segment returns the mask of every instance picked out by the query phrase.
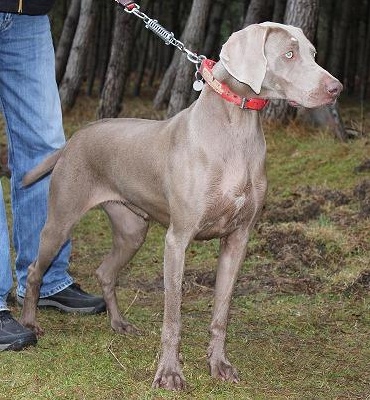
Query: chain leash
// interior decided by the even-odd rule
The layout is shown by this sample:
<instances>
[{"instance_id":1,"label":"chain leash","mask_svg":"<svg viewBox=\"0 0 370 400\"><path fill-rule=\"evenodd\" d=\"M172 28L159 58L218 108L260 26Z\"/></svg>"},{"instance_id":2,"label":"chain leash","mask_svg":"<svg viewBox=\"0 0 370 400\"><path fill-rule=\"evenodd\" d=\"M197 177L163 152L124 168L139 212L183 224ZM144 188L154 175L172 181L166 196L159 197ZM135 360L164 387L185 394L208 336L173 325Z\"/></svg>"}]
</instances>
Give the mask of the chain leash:
<instances>
[{"instance_id":1,"label":"chain leash","mask_svg":"<svg viewBox=\"0 0 370 400\"><path fill-rule=\"evenodd\" d=\"M184 43L179 40L175 38L174 33L169 31L162 26L158 21L147 16L144 12L140 11L140 6L134 2L134 7L129 7L131 8L124 7L124 11L128 13L133 14L139 18L145 23L145 27L153 32L160 38L164 41L166 45L172 45L178 48L181 52L186 54L188 60L195 64L200 64L206 57L203 55L198 55L185 47ZM120 4L119 0L114 0Z\"/></svg>"},{"instance_id":2,"label":"chain leash","mask_svg":"<svg viewBox=\"0 0 370 400\"><path fill-rule=\"evenodd\" d=\"M199 71L202 61L207 58L203 55L199 55L186 48L183 42L175 38L174 33L169 31L162 26L158 21L147 16L144 12L140 11L140 6L133 2L127 2L128 4L121 0L114 0L118 3L123 7L124 11L130 14L133 14L140 19L145 23L145 28L149 29L161 39L165 42L166 45L172 45L178 49L183 53L186 54L188 60L196 65L196 69L195 76L196 80L193 84L194 90L198 91L202 90L203 85L203 81L201 75Z\"/></svg>"}]
</instances>

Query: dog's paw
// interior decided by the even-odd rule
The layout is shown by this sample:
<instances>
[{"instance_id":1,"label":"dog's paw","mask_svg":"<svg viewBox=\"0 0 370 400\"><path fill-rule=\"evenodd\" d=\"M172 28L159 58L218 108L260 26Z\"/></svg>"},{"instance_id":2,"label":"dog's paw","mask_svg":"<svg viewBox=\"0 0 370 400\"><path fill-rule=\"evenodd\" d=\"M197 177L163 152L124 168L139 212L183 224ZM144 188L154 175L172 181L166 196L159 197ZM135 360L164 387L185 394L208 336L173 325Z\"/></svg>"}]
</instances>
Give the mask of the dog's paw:
<instances>
[{"instance_id":1,"label":"dog's paw","mask_svg":"<svg viewBox=\"0 0 370 400\"><path fill-rule=\"evenodd\" d=\"M180 367L173 369L163 367L159 367L153 382L152 387L155 388L161 388L169 390L182 390L186 388L186 382Z\"/></svg>"},{"instance_id":2,"label":"dog's paw","mask_svg":"<svg viewBox=\"0 0 370 400\"><path fill-rule=\"evenodd\" d=\"M236 370L228 361L224 360L219 360L215 361L209 360L210 373L213 378L221 379L219 380L226 381L236 383L240 380L238 376L238 374Z\"/></svg>"},{"instance_id":3,"label":"dog's paw","mask_svg":"<svg viewBox=\"0 0 370 400\"><path fill-rule=\"evenodd\" d=\"M44 335L44 331L38 323L34 321L28 321L23 318L20 318L19 321L20 324L27 328L31 330L39 337L43 335Z\"/></svg>"},{"instance_id":4,"label":"dog's paw","mask_svg":"<svg viewBox=\"0 0 370 400\"><path fill-rule=\"evenodd\" d=\"M115 321L111 320L111 325L112 327L115 332L123 335L127 334L136 335L140 335L140 332L138 328L128 322L123 320Z\"/></svg>"}]
</instances>

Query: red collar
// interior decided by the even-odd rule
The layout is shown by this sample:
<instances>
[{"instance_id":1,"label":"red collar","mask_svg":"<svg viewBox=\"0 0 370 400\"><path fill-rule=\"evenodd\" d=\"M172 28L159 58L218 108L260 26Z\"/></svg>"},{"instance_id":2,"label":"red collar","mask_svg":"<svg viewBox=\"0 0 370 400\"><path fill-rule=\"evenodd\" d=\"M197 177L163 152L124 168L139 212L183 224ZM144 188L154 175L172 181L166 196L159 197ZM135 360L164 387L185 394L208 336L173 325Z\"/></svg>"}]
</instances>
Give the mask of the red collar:
<instances>
[{"instance_id":1,"label":"red collar","mask_svg":"<svg viewBox=\"0 0 370 400\"><path fill-rule=\"evenodd\" d=\"M265 99L255 98L246 98L238 95L233 92L226 84L219 81L213 76L212 71L213 68L216 63L215 61L208 59L204 59L202 62L199 70L204 80L211 86L213 90L220 94L222 98L229 102L233 103L239 106L241 109L262 110L269 101Z\"/></svg>"}]
</instances>

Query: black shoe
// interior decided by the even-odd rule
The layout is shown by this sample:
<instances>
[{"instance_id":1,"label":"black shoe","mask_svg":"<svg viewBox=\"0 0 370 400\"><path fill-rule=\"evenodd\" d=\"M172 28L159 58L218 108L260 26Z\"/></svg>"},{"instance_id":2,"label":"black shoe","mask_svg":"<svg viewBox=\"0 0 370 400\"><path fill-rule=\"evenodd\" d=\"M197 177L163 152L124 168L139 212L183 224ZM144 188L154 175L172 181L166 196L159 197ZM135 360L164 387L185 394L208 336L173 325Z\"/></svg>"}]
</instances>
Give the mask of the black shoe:
<instances>
[{"instance_id":1,"label":"black shoe","mask_svg":"<svg viewBox=\"0 0 370 400\"><path fill-rule=\"evenodd\" d=\"M11 315L10 311L4 310L6 311L0 311L0 351L8 350L12 350L17 351L32 345L36 345L37 341L36 335L30 330L24 327L14 319Z\"/></svg>"},{"instance_id":2,"label":"black shoe","mask_svg":"<svg viewBox=\"0 0 370 400\"><path fill-rule=\"evenodd\" d=\"M74 283L63 290L51 296L39 299L38 304L39 307L54 307L64 312L71 313L96 314L104 312L107 309L103 298L91 295L83 291L78 284ZM23 305L24 298L18 295L17 300L19 304Z\"/></svg>"}]
</instances>

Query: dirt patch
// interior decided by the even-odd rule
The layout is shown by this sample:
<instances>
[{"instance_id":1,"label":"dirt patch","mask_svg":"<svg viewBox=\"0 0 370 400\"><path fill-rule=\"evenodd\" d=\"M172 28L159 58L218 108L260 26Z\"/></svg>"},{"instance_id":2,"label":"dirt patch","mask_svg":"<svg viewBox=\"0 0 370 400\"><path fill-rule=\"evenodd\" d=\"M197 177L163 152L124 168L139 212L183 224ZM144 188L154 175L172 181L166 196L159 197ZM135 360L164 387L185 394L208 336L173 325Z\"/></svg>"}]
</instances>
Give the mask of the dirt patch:
<instances>
[{"instance_id":1,"label":"dirt patch","mask_svg":"<svg viewBox=\"0 0 370 400\"><path fill-rule=\"evenodd\" d=\"M298 227L290 229L285 227L279 227L269 226L259 230L260 238L260 245L256 247L249 256L262 254L274 260L272 262L255 266L253 271L240 277L237 292L239 294L254 293L262 291L270 293L302 293L311 294L317 292L321 285L320 280L313 272L318 265L322 265L325 261L326 253L325 247L322 243L313 241L305 235L304 231Z\"/></svg>"},{"instance_id":2,"label":"dirt patch","mask_svg":"<svg viewBox=\"0 0 370 400\"><path fill-rule=\"evenodd\" d=\"M303 198L300 194L296 193L280 202L270 201L265 207L262 217L265 220L271 223L288 222L306 222L312 219L318 218L321 213L321 205L319 201Z\"/></svg>"},{"instance_id":3,"label":"dirt patch","mask_svg":"<svg viewBox=\"0 0 370 400\"><path fill-rule=\"evenodd\" d=\"M183 286L183 291L190 292L195 290L214 289L215 285L216 278L216 274L214 270L208 271L202 271L194 270L190 269L185 271L184 275Z\"/></svg>"},{"instance_id":4,"label":"dirt patch","mask_svg":"<svg viewBox=\"0 0 370 400\"><path fill-rule=\"evenodd\" d=\"M313 277L296 277L294 278L290 277L267 275L259 277L255 274L241 276L237 283L237 287L235 292L235 296L256 294L260 292L271 293L280 293L293 294L297 293L312 294L316 293L319 289L321 282ZM269 266L267 264L264 269Z\"/></svg>"},{"instance_id":5,"label":"dirt patch","mask_svg":"<svg viewBox=\"0 0 370 400\"><path fill-rule=\"evenodd\" d=\"M262 215L261 220L272 224L294 222L300 222L305 223L311 220L319 219L321 216L326 215L335 222L339 221L341 225L354 223L359 218L368 218L370 215L370 179L365 179L351 191L345 192L342 191L309 187L301 188L282 200L269 200L264 209Z\"/></svg>"},{"instance_id":6,"label":"dirt patch","mask_svg":"<svg viewBox=\"0 0 370 400\"><path fill-rule=\"evenodd\" d=\"M163 276L161 275L156 276L154 279L149 281L150 280L143 281L139 279L129 279L121 282L120 281L118 286L123 287L127 286L135 289L136 290L140 289L142 291L147 293L157 291L164 291L164 283Z\"/></svg>"},{"instance_id":7,"label":"dirt patch","mask_svg":"<svg viewBox=\"0 0 370 400\"><path fill-rule=\"evenodd\" d=\"M339 190L319 189L310 187L306 187L300 189L293 193L283 200L277 201L272 200L268 202L263 212L262 219L271 223L290 222L307 222L313 219L318 219L323 212L325 206L338 207L349 204L351 200L350 196Z\"/></svg>"},{"instance_id":8,"label":"dirt patch","mask_svg":"<svg viewBox=\"0 0 370 400\"><path fill-rule=\"evenodd\" d=\"M282 271L284 270L277 271L275 262L254 268L250 273L242 274L238 278L234 295L236 296L249 295L263 292L266 293L285 293L292 294L297 293L314 294L320 289L320 281L317 277L311 276L302 272L298 275L290 275L290 270ZM216 277L215 271L208 271L208 272L193 270L187 270L184 275L183 286L183 295L189 296L207 292L214 292ZM150 282L140 282L138 281L127 283L132 287L139 289L147 293L164 290L163 281L163 277L161 276Z\"/></svg>"},{"instance_id":9,"label":"dirt patch","mask_svg":"<svg viewBox=\"0 0 370 400\"><path fill-rule=\"evenodd\" d=\"M355 173L364 172L370 171L370 159L368 159L366 160L358 166L354 168Z\"/></svg>"},{"instance_id":10,"label":"dirt patch","mask_svg":"<svg viewBox=\"0 0 370 400\"><path fill-rule=\"evenodd\" d=\"M183 286L183 293L187 293L194 292L211 289L213 290L215 285L215 271L203 271L192 269L188 269L184 271ZM151 281L146 281L136 280L132 282L126 282L125 285L129 285L144 292L163 291L164 289L163 275L161 274Z\"/></svg>"},{"instance_id":11,"label":"dirt patch","mask_svg":"<svg viewBox=\"0 0 370 400\"><path fill-rule=\"evenodd\" d=\"M359 295L361 296L370 292L370 270L364 270L359 276L350 286L346 288L347 289L343 292L347 295Z\"/></svg>"},{"instance_id":12,"label":"dirt patch","mask_svg":"<svg viewBox=\"0 0 370 400\"><path fill-rule=\"evenodd\" d=\"M354 195L358 200L360 204L360 208L359 215L362 218L366 218L370 217L370 179L365 179L359 184L355 187L354 191Z\"/></svg>"},{"instance_id":13,"label":"dirt patch","mask_svg":"<svg viewBox=\"0 0 370 400\"><path fill-rule=\"evenodd\" d=\"M316 197L322 198L324 203L328 203L328 202L334 205L334 207L339 207L343 205L349 204L351 200L350 196L349 196L343 192L338 190L322 189L315 189L308 187L307 186L306 191L307 195L312 195Z\"/></svg>"},{"instance_id":14,"label":"dirt patch","mask_svg":"<svg viewBox=\"0 0 370 400\"><path fill-rule=\"evenodd\" d=\"M325 249L323 245L319 245L306 237L306 236L302 230L298 228L294 228L290 230L275 228L270 228L265 231L262 236L262 246L261 251L270 253L277 262L279 269L283 271L289 270L291 274L298 273L304 268L314 268L317 264L322 262Z\"/></svg>"},{"instance_id":15,"label":"dirt patch","mask_svg":"<svg viewBox=\"0 0 370 400\"><path fill-rule=\"evenodd\" d=\"M361 218L368 217L370 213L370 179L366 179L352 190L343 191L309 187L303 187L283 199L269 201L261 220L256 227L258 232L258 242L253 246L249 247L247 259L256 259L249 271L242 271L238 278L235 295L248 295L256 293L299 293L310 294L317 293L325 287L325 274L320 275L320 271L327 268L333 273L341 269L346 258L345 250L339 244L328 242L324 239L307 233L304 225L311 220L320 218L324 216L333 224L345 229L358 223ZM189 262L184 274L183 287L183 293L187 295L196 295L201 292L214 291L216 275L215 268L216 262L212 262L212 266L203 265L201 270L192 263L190 254ZM129 282L132 286L147 292L156 291L163 291L163 276L161 274L149 281L141 281ZM354 288L363 285L360 281L354 284Z\"/></svg>"}]
</instances>

